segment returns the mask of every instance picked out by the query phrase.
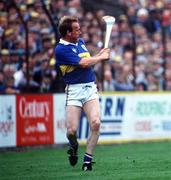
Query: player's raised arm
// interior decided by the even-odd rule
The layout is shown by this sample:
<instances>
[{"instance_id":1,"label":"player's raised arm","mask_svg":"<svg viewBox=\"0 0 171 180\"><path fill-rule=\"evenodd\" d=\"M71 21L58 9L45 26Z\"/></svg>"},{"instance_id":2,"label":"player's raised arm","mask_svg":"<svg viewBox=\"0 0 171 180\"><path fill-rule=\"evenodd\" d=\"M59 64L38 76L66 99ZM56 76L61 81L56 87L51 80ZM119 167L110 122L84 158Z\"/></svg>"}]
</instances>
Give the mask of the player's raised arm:
<instances>
[{"instance_id":1,"label":"player's raised arm","mask_svg":"<svg viewBox=\"0 0 171 180\"><path fill-rule=\"evenodd\" d=\"M79 65L83 68L89 67L93 65L98 63L99 62L106 60L110 59L109 58L110 49L109 48L105 48L103 49L96 55L95 56L86 58L82 58L79 63Z\"/></svg>"}]
</instances>

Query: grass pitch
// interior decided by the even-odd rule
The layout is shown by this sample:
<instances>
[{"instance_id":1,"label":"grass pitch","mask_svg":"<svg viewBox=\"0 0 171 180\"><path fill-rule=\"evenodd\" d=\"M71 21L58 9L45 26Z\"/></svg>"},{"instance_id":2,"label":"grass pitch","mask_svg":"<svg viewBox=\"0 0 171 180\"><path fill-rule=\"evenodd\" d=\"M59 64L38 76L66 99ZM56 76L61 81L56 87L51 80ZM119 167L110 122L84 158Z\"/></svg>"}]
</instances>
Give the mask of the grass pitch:
<instances>
[{"instance_id":1,"label":"grass pitch","mask_svg":"<svg viewBox=\"0 0 171 180\"><path fill-rule=\"evenodd\" d=\"M35 148L20 152L0 152L0 180L67 180L111 180L155 180L167 180L171 179L171 142L159 142L155 143L130 144L97 146L94 155L94 160L96 163L93 168L93 172L82 172L81 170L83 154L84 154L85 147L79 147L79 162L75 167L71 167L68 162L66 152L68 147L60 148L62 147L53 148L35 149Z\"/></svg>"}]
</instances>

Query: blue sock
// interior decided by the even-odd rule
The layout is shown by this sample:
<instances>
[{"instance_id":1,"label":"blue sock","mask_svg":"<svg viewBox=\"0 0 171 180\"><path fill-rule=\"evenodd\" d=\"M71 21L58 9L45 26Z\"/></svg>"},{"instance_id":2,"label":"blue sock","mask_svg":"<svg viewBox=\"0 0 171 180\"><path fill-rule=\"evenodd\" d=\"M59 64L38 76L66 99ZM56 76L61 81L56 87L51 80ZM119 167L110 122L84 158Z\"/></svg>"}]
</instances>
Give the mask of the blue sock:
<instances>
[{"instance_id":1,"label":"blue sock","mask_svg":"<svg viewBox=\"0 0 171 180\"><path fill-rule=\"evenodd\" d=\"M91 163L93 156L91 154L85 153L84 158L84 163Z\"/></svg>"}]
</instances>

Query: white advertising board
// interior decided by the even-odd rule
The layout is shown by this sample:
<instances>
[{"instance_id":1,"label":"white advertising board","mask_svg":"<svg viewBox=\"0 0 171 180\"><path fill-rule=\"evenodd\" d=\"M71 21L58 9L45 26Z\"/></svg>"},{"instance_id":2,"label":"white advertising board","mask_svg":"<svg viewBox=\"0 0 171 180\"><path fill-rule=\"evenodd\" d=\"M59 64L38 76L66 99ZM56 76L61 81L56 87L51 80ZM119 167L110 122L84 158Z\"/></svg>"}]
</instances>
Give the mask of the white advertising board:
<instances>
[{"instance_id":1,"label":"white advertising board","mask_svg":"<svg viewBox=\"0 0 171 180\"><path fill-rule=\"evenodd\" d=\"M132 97L128 95L102 95L100 96L101 116L101 122L100 133L99 142L102 141L108 140L109 141L121 139L127 139L127 140L131 138L131 133L130 135L131 129L131 125L129 121L133 117L130 117L132 113L126 113L130 111L131 111L132 106L132 100L131 102ZM86 119L85 115L82 115L80 122L80 126L78 134L80 140L86 140L89 134L89 126Z\"/></svg>"},{"instance_id":2,"label":"white advertising board","mask_svg":"<svg viewBox=\"0 0 171 180\"><path fill-rule=\"evenodd\" d=\"M1 95L0 98L0 147L7 147L16 146L16 99L14 95L4 96Z\"/></svg>"},{"instance_id":3,"label":"white advertising board","mask_svg":"<svg viewBox=\"0 0 171 180\"><path fill-rule=\"evenodd\" d=\"M133 138L140 139L142 138L145 139L153 138L151 139L158 138L170 138L171 136L171 94L138 94L133 96L135 96L135 101L133 107L132 118L133 116L133 122L132 127L133 125Z\"/></svg>"},{"instance_id":4,"label":"white advertising board","mask_svg":"<svg viewBox=\"0 0 171 180\"><path fill-rule=\"evenodd\" d=\"M101 112L101 126L100 133L99 142L118 142L144 140L158 140L167 139L171 138L171 94L165 93L142 93L144 94L138 93L128 93L126 94L113 94L107 95L103 94L100 96ZM89 127L85 116L82 116L80 126L79 133L79 137L81 142L85 142L86 139L89 135Z\"/></svg>"},{"instance_id":5,"label":"white advertising board","mask_svg":"<svg viewBox=\"0 0 171 180\"><path fill-rule=\"evenodd\" d=\"M64 94L56 94L53 96L54 110L54 139L54 143L57 144L66 143L68 142L66 136L66 118L65 111L66 95Z\"/></svg>"}]
</instances>

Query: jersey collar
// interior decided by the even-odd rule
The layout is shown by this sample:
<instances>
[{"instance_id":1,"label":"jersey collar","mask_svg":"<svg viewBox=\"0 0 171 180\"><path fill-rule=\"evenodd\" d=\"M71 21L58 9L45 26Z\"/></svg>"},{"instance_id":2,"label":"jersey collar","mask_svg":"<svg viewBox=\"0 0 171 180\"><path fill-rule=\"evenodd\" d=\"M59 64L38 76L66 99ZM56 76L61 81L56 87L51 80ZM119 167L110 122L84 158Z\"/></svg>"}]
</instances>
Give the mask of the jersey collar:
<instances>
[{"instance_id":1,"label":"jersey collar","mask_svg":"<svg viewBox=\"0 0 171 180\"><path fill-rule=\"evenodd\" d=\"M65 45L77 45L78 43L75 44L67 41L63 39L60 39L59 43Z\"/></svg>"}]
</instances>

